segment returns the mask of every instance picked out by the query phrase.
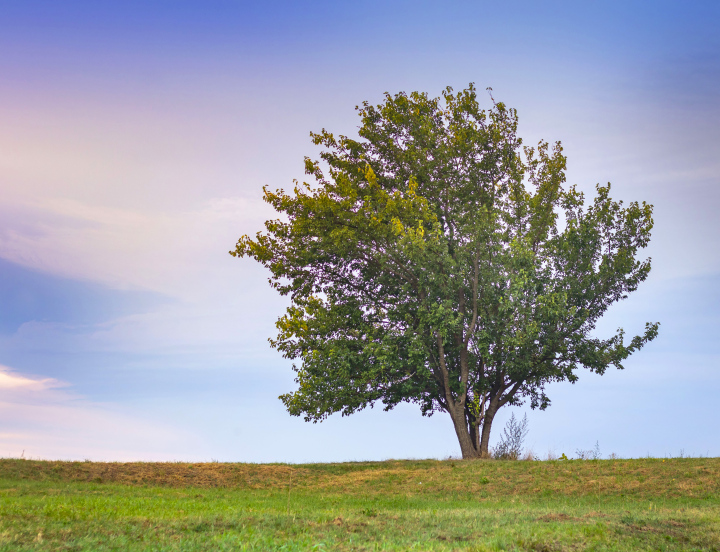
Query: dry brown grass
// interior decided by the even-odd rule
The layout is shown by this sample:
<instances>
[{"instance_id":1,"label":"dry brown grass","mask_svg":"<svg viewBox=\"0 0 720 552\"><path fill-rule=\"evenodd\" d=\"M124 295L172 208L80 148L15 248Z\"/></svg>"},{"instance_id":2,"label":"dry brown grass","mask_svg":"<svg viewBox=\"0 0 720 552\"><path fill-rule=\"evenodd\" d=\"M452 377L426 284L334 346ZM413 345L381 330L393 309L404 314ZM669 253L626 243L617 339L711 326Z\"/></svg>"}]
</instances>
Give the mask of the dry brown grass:
<instances>
[{"instance_id":1,"label":"dry brown grass","mask_svg":"<svg viewBox=\"0 0 720 552\"><path fill-rule=\"evenodd\" d=\"M699 497L720 492L720 458L648 459L593 461L429 461L395 461L358 463L293 465L277 464L203 463L124 463L74 462L0 459L0 478L11 480L68 481L178 487L268 489L306 488L321 489L331 493L393 493L414 494L436 493L461 495L471 493L477 496L553 494L566 495L618 495L669 497Z\"/></svg>"},{"instance_id":2,"label":"dry brown grass","mask_svg":"<svg viewBox=\"0 0 720 552\"><path fill-rule=\"evenodd\" d=\"M179 487L199 487L203 488L218 487L266 488L287 486L290 474L299 470L289 465L274 465L215 463L156 463L134 462L124 463L47 461L0 459L0 477L8 479L22 479L56 481L77 481L131 485L145 485Z\"/></svg>"}]
</instances>

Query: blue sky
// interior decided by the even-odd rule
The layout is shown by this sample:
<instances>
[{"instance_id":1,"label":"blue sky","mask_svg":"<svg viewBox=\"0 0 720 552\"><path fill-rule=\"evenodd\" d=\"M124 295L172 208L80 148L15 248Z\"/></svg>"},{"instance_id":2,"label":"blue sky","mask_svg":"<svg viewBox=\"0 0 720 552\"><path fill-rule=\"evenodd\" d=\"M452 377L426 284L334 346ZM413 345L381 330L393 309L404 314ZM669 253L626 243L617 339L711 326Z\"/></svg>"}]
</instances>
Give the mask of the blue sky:
<instances>
[{"instance_id":1,"label":"blue sky","mask_svg":"<svg viewBox=\"0 0 720 552\"><path fill-rule=\"evenodd\" d=\"M529 443L539 455L593 448L624 455L720 454L718 400L720 393L720 225L716 213L720 192L720 6L715 2L261 2L17 2L0 3L0 456L149 460L316 461L448 456L458 454L449 418L424 419L413 406L386 413L379 408L313 425L288 416L276 396L293 388L291 367L266 344L286 302L273 293L261 268L226 255L240 235L257 231L273 214L261 200L261 186L286 187L303 175L303 156L318 154L307 135L324 127L335 133L354 134L358 124L354 106L365 100L379 102L384 92L422 90L437 96L446 85L492 87L496 98L519 110L520 132L527 142L562 140L568 159L568 181L591 193L596 183L613 182L613 197L654 203L656 227L649 251L655 268L640 291L610 312L597 331L640 330L646 320L662 322L660 337L626 364L626 370L551 387L552 406L545 412L529 412Z\"/></svg>"}]
</instances>

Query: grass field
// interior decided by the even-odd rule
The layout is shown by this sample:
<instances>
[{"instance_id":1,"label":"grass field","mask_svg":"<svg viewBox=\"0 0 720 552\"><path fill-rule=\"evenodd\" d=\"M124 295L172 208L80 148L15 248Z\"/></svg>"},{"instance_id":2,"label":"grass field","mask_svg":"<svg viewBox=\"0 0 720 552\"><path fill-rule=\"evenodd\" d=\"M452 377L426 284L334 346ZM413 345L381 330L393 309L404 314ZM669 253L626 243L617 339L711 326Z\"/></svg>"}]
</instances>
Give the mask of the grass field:
<instances>
[{"instance_id":1,"label":"grass field","mask_svg":"<svg viewBox=\"0 0 720 552\"><path fill-rule=\"evenodd\" d=\"M298 465L52 462L10 459L0 460L0 550L119 550L194 550L519 550L542 551L583 550L720 550L720 459L658 459L571 461L402 461Z\"/></svg>"}]
</instances>

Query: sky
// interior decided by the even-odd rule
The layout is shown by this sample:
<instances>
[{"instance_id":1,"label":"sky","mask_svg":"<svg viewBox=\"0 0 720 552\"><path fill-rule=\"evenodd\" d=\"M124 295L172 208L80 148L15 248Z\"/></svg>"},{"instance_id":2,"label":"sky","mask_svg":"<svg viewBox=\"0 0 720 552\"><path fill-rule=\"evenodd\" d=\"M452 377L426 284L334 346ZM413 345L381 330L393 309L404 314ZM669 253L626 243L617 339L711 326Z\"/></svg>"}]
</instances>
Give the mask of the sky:
<instances>
[{"instance_id":1,"label":"sky","mask_svg":"<svg viewBox=\"0 0 720 552\"><path fill-rule=\"evenodd\" d=\"M517 109L524 142L562 141L568 160L567 180L592 196L595 184L612 182L612 197L655 205L651 276L638 291L609 311L596 332L608 336L618 327L639 333L647 321L661 321L660 337L617 369L600 377L583 371L577 384L552 384L548 410L503 409L494 426L494 442L510 414L529 416L527 445L540 457L599 447L603 455L637 456L720 455L720 217L720 4L714 1L674 2L300 1L168 1L76 2L0 1L0 456L55 459L305 462L457 457L459 451L449 416L424 417L410 404L385 413L381 406L314 425L288 415L277 396L294 389L292 366L266 342L288 302L269 287L265 270L252 261L227 255L242 234L254 234L275 213L262 200L262 186L290 188L294 179L303 179L303 157L319 155L308 134L323 129L352 136L360 125L354 107L365 100L379 104L385 92L421 90L437 97L444 88L492 87L495 99Z\"/></svg>"}]
</instances>

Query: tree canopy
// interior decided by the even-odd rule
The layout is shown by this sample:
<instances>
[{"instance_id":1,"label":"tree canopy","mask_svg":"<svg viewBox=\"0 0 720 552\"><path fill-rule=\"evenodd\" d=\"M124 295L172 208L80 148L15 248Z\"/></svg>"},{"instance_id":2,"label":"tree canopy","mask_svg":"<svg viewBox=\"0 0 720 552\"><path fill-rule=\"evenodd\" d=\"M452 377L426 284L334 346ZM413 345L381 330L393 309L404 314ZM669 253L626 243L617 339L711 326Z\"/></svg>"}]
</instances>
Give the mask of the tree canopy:
<instances>
[{"instance_id":1,"label":"tree canopy","mask_svg":"<svg viewBox=\"0 0 720 552\"><path fill-rule=\"evenodd\" d=\"M560 142L525 148L517 134L517 111L493 100L491 109L480 109L473 84L458 94L448 87L438 99L419 92L387 94L380 106L365 102L356 108L361 118L358 140L325 131L310 134L314 143L322 147L320 160L304 159L311 183L295 183L292 193L264 188L264 199L284 218L265 222L266 231L240 238L232 255L253 257L269 269L271 284L292 303L277 323L278 335L270 344L295 362L297 389L280 397L290 413L315 422L337 412L347 415L380 401L389 410L402 402L417 403L425 416L442 410L450 415L463 457L487 456L493 419L500 407L528 402L534 408L546 408L550 402L545 389L550 382L577 380L580 367L602 375L611 366L622 368L622 361L657 335L659 323L646 324L644 333L626 341L622 328L606 339L595 336L595 325L611 304L627 297L649 275L651 259L637 259L639 250L648 245L653 224L651 204L613 202L609 186L599 186L591 203L574 186L564 187L566 162Z\"/></svg>"}]
</instances>

